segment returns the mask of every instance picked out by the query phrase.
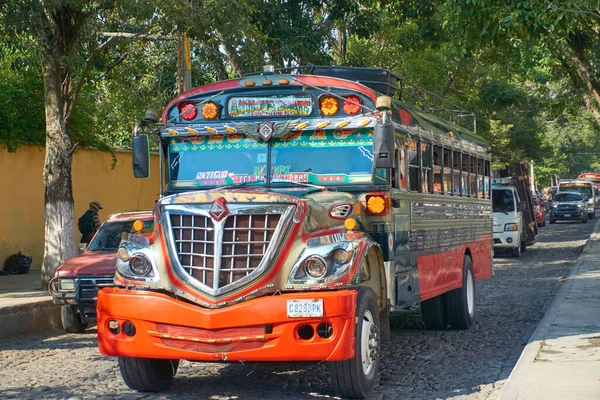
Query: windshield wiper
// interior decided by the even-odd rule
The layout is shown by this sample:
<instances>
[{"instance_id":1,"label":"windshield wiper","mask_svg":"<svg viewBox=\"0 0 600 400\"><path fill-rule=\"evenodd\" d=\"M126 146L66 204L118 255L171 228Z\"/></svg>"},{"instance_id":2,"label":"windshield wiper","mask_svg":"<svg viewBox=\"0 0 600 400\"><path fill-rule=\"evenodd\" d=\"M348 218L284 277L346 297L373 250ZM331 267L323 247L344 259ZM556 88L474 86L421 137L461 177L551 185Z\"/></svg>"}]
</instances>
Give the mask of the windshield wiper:
<instances>
[{"instance_id":1,"label":"windshield wiper","mask_svg":"<svg viewBox=\"0 0 600 400\"><path fill-rule=\"evenodd\" d=\"M251 185L258 186L264 186L266 182L266 180L257 180L255 181L249 181L234 183L227 185L218 187L214 187L214 188L210 190L218 190L230 188L237 188L247 186L253 186Z\"/></svg>"},{"instance_id":2,"label":"windshield wiper","mask_svg":"<svg viewBox=\"0 0 600 400\"><path fill-rule=\"evenodd\" d=\"M272 180L271 184L278 183L292 183L296 185L315 189L316 190L328 190L329 188L324 186L318 185L302 182L300 182L292 180L281 179L277 179L273 181ZM333 191L338 190L335 188L331 188Z\"/></svg>"}]
</instances>

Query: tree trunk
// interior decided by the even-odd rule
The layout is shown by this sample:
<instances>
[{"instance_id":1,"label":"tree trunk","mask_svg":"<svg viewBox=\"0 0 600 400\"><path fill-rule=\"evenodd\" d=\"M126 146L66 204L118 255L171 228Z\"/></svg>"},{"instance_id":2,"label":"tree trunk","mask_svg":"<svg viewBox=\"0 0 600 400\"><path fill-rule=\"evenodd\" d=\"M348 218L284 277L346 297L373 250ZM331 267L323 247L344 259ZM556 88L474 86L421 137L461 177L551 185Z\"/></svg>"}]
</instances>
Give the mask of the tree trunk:
<instances>
[{"instance_id":1,"label":"tree trunk","mask_svg":"<svg viewBox=\"0 0 600 400\"><path fill-rule=\"evenodd\" d=\"M65 101L62 89L61 65L60 57L55 53L46 56L42 62L45 91L46 153L43 175L45 190L45 246L41 274L41 287L46 290L49 281L58 267L64 262L78 254L78 250L75 239L74 207L71 172L72 164L72 145L64 115Z\"/></svg>"}]
</instances>

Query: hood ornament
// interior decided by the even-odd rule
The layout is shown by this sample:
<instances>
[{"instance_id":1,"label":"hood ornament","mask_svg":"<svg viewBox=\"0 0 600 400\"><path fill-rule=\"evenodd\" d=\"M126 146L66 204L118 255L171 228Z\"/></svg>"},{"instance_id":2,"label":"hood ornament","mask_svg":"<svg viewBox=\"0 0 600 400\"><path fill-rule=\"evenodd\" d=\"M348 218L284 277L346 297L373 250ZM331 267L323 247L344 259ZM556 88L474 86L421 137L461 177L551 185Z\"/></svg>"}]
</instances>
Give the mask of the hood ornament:
<instances>
[{"instance_id":1,"label":"hood ornament","mask_svg":"<svg viewBox=\"0 0 600 400\"><path fill-rule=\"evenodd\" d=\"M209 211L210 216L217 222L223 219L229 214L229 210L223 197L222 197L214 201Z\"/></svg>"}]
</instances>

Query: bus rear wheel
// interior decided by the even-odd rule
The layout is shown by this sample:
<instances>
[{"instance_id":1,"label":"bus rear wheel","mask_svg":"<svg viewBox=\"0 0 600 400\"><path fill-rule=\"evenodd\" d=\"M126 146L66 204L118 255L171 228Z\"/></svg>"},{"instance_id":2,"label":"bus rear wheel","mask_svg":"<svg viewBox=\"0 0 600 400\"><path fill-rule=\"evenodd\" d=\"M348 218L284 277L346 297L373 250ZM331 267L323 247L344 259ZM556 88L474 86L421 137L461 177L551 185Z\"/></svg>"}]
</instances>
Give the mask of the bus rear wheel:
<instances>
[{"instance_id":1,"label":"bus rear wheel","mask_svg":"<svg viewBox=\"0 0 600 400\"><path fill-rule=\"evenodd\" d=\"M445 295L440 295L421 302L421 312L426 329L437 330L442 330L447 328L447 319L445 299Z\"/></svg>"},{"instance_id":2,"label":"bus rear wheel","mask_svg":"<svg viewBox=\"0 0 600 400\"><path fill-rule=\"evenodd\" d=\"M330 362L330 375L333 388L337 395L344 398L363 399L371 393L375 385L378 376L380 339L380 322L378 306L374 292L369 287L361 287L358 291L358 297L356 311L356 317L354 358L347 360Z\"/></svg>"},{"instance_id":3,"label":"bus rear wheel","mask_svg":"<svg viewBox=\"0 0 600 400\"><path fill-rule=\"evenodd\" d=\"M125 383L130 388L142 392L156 392L163 391L172 385L173 378L177 371L180 360L142 358L132 357L118 357L118 362L121 374Z\"/></svg>"},{"instance_id":4,"label":"bus rear wheel","mask_svg":"<svg viewBox=\"0 0 600 400\"><path fill-rule=\"evenodd\" d=\"M448 322L453 329L468 329L473 322L475 310L475 282L471 257L465 254L463 264L462 287L451 291L446 294L446 301Z\"/></svg>"}]
</instances>

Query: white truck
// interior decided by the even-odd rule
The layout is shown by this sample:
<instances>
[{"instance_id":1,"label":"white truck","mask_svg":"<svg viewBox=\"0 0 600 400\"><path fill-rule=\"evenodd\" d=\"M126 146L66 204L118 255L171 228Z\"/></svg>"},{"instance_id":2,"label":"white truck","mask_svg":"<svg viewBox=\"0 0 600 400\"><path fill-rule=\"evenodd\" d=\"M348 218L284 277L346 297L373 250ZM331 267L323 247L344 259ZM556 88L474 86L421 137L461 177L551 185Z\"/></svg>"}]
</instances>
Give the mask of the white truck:
<instances>
[{"instance_id":1,"label":"white truck","mask_svg":"<svg viewBox=\"0 0 600 400\"><path fill-rule=\"evenodd\" d=\"M504 249L510 251L511 255L515 257L520 257L521 253L526 250L527 243L524 231L525 227L523 215L524 202L520 201L517 189L513 184L513 178L496 178L492 182L493 222L493 241L494 249Z\"/></svg>"}]
</instances>

